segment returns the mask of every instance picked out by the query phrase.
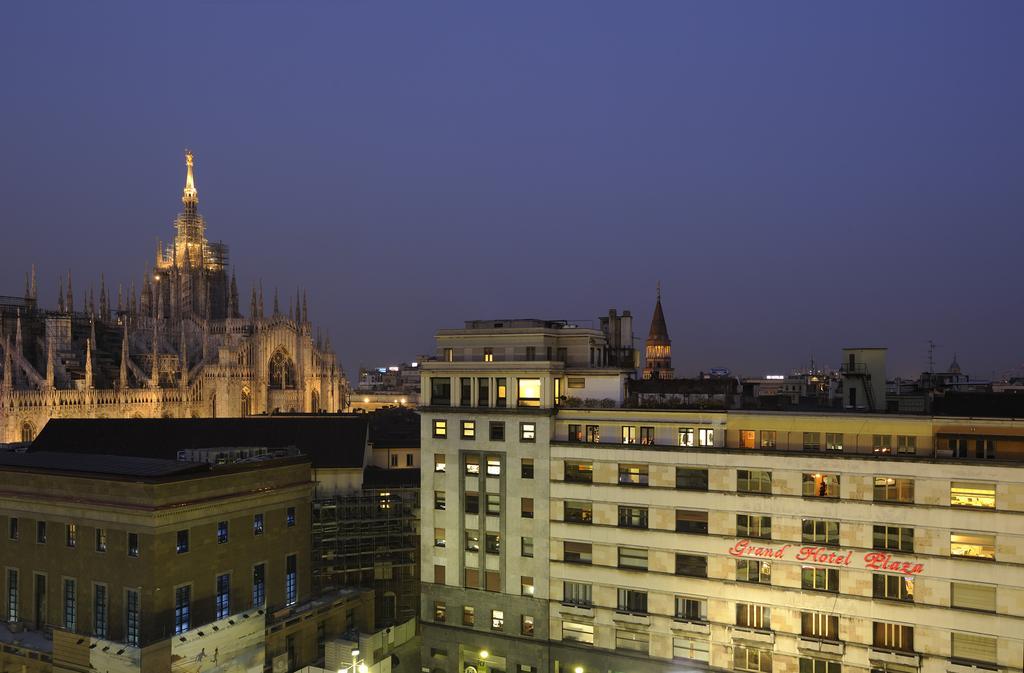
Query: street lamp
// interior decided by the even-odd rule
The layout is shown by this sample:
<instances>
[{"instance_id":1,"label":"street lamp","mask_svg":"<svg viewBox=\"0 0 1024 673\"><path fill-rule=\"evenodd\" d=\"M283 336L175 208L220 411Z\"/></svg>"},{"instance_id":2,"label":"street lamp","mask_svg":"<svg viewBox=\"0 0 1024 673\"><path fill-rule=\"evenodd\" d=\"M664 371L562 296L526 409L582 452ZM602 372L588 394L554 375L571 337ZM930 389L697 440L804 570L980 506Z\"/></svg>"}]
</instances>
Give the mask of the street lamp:
<instances>
[{"instance_id":1,"label":"street lamp","mask_svg":"<svg viewBox=\"0 0 1024 673\"><path fill-rule=\"evenodd\" d=\"M581 666L576 666L574 669L574 673L584 673L584 668Z\"/></svg>"},{"instance_id":2,"label":"street lamp","mask_svg":"<svg viewBox=\"0 0 1024 673\"><path fill-rule=\"evenodd\" d=\"M484 649L479 652L479 656L481 661L480 669L480 673L486 673L487 670L486 661L489 656L488 650Z\"/></svg>"}]
</instances>

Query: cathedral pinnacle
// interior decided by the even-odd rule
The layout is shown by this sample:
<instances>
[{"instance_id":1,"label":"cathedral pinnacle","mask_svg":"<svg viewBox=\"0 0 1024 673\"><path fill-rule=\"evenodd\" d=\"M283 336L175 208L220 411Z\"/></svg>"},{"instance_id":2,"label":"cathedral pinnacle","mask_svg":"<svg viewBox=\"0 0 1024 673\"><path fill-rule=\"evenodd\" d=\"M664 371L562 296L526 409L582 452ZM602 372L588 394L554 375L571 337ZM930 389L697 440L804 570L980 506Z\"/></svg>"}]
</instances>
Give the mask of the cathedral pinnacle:
<instances>
[{"instance_id":1,"label":"cathedral pinnacle","mask_svg":"<svg viewBox=\"0 0 1024 673\"><path fill-rule=\"evenodd\" d=\"M182 202L186 205L195 205L198 201L197 191L195 187L193 172L194 157L190 150L186 150L185 156L187 169L187 173L185 186L183 192Z\"/></svg>"}]
</instances>

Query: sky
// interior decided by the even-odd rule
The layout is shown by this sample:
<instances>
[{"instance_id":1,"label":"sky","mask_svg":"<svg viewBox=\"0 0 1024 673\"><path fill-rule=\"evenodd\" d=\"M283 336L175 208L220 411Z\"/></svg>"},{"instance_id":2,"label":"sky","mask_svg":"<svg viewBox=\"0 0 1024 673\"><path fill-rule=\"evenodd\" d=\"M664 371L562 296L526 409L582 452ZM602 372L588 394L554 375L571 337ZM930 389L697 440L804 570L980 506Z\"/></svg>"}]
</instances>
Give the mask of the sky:
<instances>
[{"instance_id":1,"label":"sky","mask_svg":"<svg viewBox=\"0 0 1024 673\"><path fill-rule=\"evenodd\" d=\"M281 288L282 301L307 287L312 321L325 329L347 370L408 361L433 350L433 334L472 319L530 317L595 322L611 308L633 312L638 343L645 339L659 280L678 376L722 366L744 376L784 372L809 364L838 365L844 346L887 346L890 375L915 375L926 368L929 338L940 369L956 354L966 373L985 379L1023 371L1024 45L1024 2L726 2L552 2L11 3L0 23L0 200L0 294L21 294L28 265L37 264L42 302L55 307L57 277L71 268L78 299L105 271L107 283L139 282L152 263L157 239L170 240L184 182L184 148L194 150L200 203L210 239L227 242L246 310L251 283Z\"/></svg>"}]
</instances>

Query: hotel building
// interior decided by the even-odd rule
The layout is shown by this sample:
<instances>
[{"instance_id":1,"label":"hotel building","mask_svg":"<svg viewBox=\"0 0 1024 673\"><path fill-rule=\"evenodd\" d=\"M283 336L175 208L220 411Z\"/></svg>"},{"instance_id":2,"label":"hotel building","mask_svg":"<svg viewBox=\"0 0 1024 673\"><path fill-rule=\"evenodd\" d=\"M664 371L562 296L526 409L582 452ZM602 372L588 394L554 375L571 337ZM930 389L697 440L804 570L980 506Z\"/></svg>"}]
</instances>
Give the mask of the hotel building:
<instances>
[{"instance_id":1,"label":"hotel building","mask_svg":"<svg viewBox=\"0 0 1024 673\"><path fill-rule=\"evenodd\" d=\"M627 353L607 347L610 340L631 343L605 330L544 321L478 321L437 334L437 359L423 363L421 538L423 669L435 672L634 672L714 669L769 673L937 673L1020 672L1024 666L1024 420L897 415L863 411L775 412L628 408L622 390L634 370Z\"/></svg>"}]
</instances>

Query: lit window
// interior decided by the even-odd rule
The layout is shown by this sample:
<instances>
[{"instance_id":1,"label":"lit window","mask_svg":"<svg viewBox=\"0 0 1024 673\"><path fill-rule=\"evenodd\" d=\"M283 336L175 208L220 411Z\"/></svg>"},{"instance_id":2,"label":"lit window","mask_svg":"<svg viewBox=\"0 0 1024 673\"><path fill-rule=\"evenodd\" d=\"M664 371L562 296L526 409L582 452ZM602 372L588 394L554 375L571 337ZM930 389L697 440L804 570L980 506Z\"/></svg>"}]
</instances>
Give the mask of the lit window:
<instances>
[{"instance_id":1,"label":"lit window","mask_svg":"<svg viewBox=\"0 0 1024 673\"><path fill-rule=\"evenodd\" d=\"M709 428L702 428L698 430L698 442L699 446L706 447L714 446L714 430Z\"/></svg>"},{"instance_id":2,"label":"lit window","mask_svg":"<svg viewBox=\"0 0 1024 673\"><path fill-rule=\"evenodd\" d=\"M66 524L66 546L72 548L76 547L77 543L77 525L74 523Z\"/></svg>"},{"instance_id":3,"label":"lit window","mask_svg":"<svg viewBox=\"0 0 1024 673\"><path fill-rule=\"evenodd\" d=\"M695 446L695 432L693 428L678 428L678 446L689 447Z\"/></svg>"},{"instance_id":4,"label":"lit window","mask_svg":"<svg viewBox=\"0 0 1024 673\"><path fill-rule=\"evenodd\" d=\"M470 606L464 606L463 613L463 625L468 626L473 626L475 622L475 611L474 607Z\"/></svg>"},{"instance_id":5,"label":"lit window","mask_svg":"<svg viewBox=\"0 0 1024 673\"><path fill-rule=\"evenodd\" d=\"M434 510L446 510L446 495L445 491L434 491Z\"/></svg>"},{"instance_id":6,"label":"lit window","mask_svg":"<svg viewBox=\"0 0 1024 673\"><path fill-rule=\"evenodd\" d=\"M442 454L435 454L435 464L434 471L442 473L446 471L446 456Z\"/></svg>"},{"instance_id":7,"label":"lit window","mask_svg":"<svg viewBox=\"0 0 1024 673\"><path fill-rule=\"evenodd\" d=\"M564 466L564 479L567 482L580 483L592 483L593 479L593 465L591 462L565 461Z\"/></svg>"},{"instance_id":8,"label":"lit window","mask_svg":"<svg viewBox=\"0 0 1024 673\"><path fill-rule=\"evenodd\" d=\"M484 348L483 362L493 362L494 360L493 348Z\"/></svg>"},{"instance_id":9,"label":"lit window","mask_svg":"<svg viewBox=\"0 0 1024 673\"><path fill-rule=\"evenodd\" d=\"M882 477L874 477L874 500L879 502L902 503L914 503L914 480L906 478Z\"/></svg>"},{"instance_id":10,"label":"lit window","mask_svg":"<svg viewBox=\"0 0 1024 673\"><path fill-rule=\"evenodd\" d=\"M534 442L536 439L536 424L532 422L522 422L520 425L520 441L525 442Z\"/></svg>"},{"instance_id":11,"label":"lit window","mask_svg":"<svg viewBox=\"0 0 1024 673\"><path fill-rule=\"evenodd\" d=\"M486 458L486 471L488 476L500 476L501 472L501 464L499 456L495 455L488 455Z\"/></svg>"},{"instance_id":12,"label":"lit window","mask_svg":"<svg viewBox=\"0 0 1024 673\"><path fill-rule=\"evenodd\" d=\"M756 432L752 430L740 430L740 448L749 449L755 449Z\"/></svg>"},{"instance_id":13,"label":"lit window","mask_svg":"<svg viewBox=\"0 0 1024 673\"><path fill-rule=\"evenodd\" d=\"M840 495L840 479L838 474L807 473L803 473L802 478L802 493L804 497L838 498Z\"/></svg>"},{"instance_id":14,"label":"lit window","mask_svg":"<svg viewBox=\"0 0 1024 673\"><path fill-rule=\"evenodd\" d=\"M811 612L801 612L801 635L805 637L832 640L839 640L838 631L838 615L829 613Z\"/></svg>"},{"instance_id":15,"label":"lit window","mask_svg":"<svg viewBox=\"0 0 1024 673\"><path fill-rule=\"evenodd\" d=\"M529 615L521 615L521 633L525 636L533 636L535 627L534 622L534 617Z\"/></svg>"},{"instance_id":16,"label":"lit window","mask_svg":"<svg viewBox=\"0 0 1024 673\"><path fill-rule=\"evenodd\" d=\"M844 437L843 433L826 433L826 439L825 448L829 451L843 451L844 445Z\"/></svg>"},{"instance_id":17,"label":"lit window","mask_svg":"<svg viewBox=\"0 0 1024 673\"><path fill-rule=\"evenodd\" d=\"M995 508L996 502L996 491L994 483L963 482L952 482L950 494L951 505L961 507Z\"/></svg>"},{"instance_id":18,"label":"lit window","mask_svg":"<svg viewBox=\"0 0 1024 673\"><path fill-rule=\"evenodd\" d=\"M467 420L463 420L461 423L461 438L470 440L475 439L475 421Z\"/></svg>"},{"instance_id":19,"label":"lit window","mask_svg":"<svg viewBox=\"0 0 1024 673\"><path fill-rule=\"evenodd\" d=\"M264 534L264 513L256 513L253 518L253 534L257 536Z\"/></svg>"},{"instance_id":20,"label":"lit window","mask_svg":"<svg viewBox=\"0 0 1024 673\"><path fill-rule=\"evenodd\" d=\"M872 449L875 454L887 454L891 453L892 447L892 435L883 435L875 434L872 439Z\"/></svg>"},{"instance_id":21,"label":"lit window","mask_svg":"<svg viewBox=\"0 0 1024 673\"><path fill-rule=\"evenodd\" d=\"M480 539L478 530L465 530L465 540L464 551L479 552Z\"/></svg>"},{"instance_id":22,"label":"lit window","mask_svg":"<svg viewBox=\"0 0 1024 673\"><path fill-rule=\"evenodd\" d=\"M444 548L446 545L446 532L444 528L439 528L435 527L434 532L434 547Z\"/></svg>"},{"instance_id":23,"label":"lit window","mask_svg":"<svg viewBox=\"0 0 1024 673\"><path fill-rule=\"evenodd\" d=\"M771 630L770 613L770 608L767 606L756 604L737 603L736 608L736 622L737 626L759 630Z\"/></svg>"},{"instance_id":24,"label":"lit window","mask_svg":"<svg viewBox=\"0 0 1024 673\"><path fill-rule=\"evenodd\" d=\"M446 622L447 609L445 601L434 601L434 621L437 622L442 623Z\"/></svg>"},{"instance_id":25,"label":"lit window","mask_svg":"<svg viewBox=\"0 0 1024 673\"><path fill-rule=\"evenodd\" d=\"M873 645L880 648L912 652L914 650L913 627L905 625L882 622L873 622Z\"/></svg>"},{"instance_id":26,"label":"lit window","mask_svg":"<svg viewBox=\"0 0 1024 673\"><path fill-rule=\"evenodd\" d=\"M541 380L536 378L519 378L517 381L517 404L521 407L539 407L541 400Z\"/></svg>"},{"instance_id":27,"label":"lit window","mask_svg":"<svg viewBox=\"0 0 1024 673\"><path fill-rule=\"evenodd\" d=\"M600 443L600 426L596 425L586 425L586 430L585 441L588 443Z\"/></svg>"},{"instance_id":28,"label":"lit window","mask_svg":"<svg viewBox=\"0 0 1024 673\"><path fill-rule=\"evenodd\" d=\"M618 469L618 482L620 485L641 486L648 486L649 469L647 465L627 464L619 464Z\"/></svg>"},{"instance_id":29,"label":"lit window","mask_svg":"<svg viewBox=\"0 0 1024 673\"><path fill-rule=\"evenodd\" d=\"M503 611L499 610L492 610L491 615L491 630L502 630L504 623L504 615Z\"/></svg>"},{"instance_id":30,"label":"lit window","mask_svg":"<svg viewBox=\"0 0 1024 673\"><path fill-rule=\"evenodd\" d=\"M990 560L995 560L995 536L990 534L964 533L951 532L950 537L951 555L956 556Z\"/></svg>"},{"instance_id":31,"label":"lit window","mask_svg":"<svg viewBox=\"0 0 1024 673\"><path fill-rule=\"evenodd\" d=\"M777 435L775 430L771 431L763 430L761 433L761 449L772 449L776 448Z\"/></svg>"},{"instance_id":32,"label":"lit window","mask_svg":"<svg viewBox=\"0 0 1024 673\"><path fill-rule=\"evenodd\" d=\"M107 552L107 530L102 528L97 528L95 532L95 548L97 552Z\"/></svg>"},{"instance_id":33,"label":"lit window","mask_svg":"<svg viewBox=\"0 0 1024 673\"><path fill-rule=\"evenodd\" d=\"M564 521L571 523L591 524L593 519L592 503L579 501L564 501Z\"/></svg>"},{"instance_id":34,"label":"lit window","mask_svg":"<svg viewBox=\"0 0 1024 673\"><path fill-rule=\"evenodd\" d=\"M621 444L636 444L636 426L621 426Z\"/></svg>"},{"instance_id":35,"label":"lit window","mask_svg":"<svg viewBox=\"0 0 1024 673\"><path fill-rule=\"evenodd\" d=\"M433 438L446 438L447 434L447 423L445 419L434 419L433 424Z\"/></svg>"},{"instance_id":36,"label":"lit window","mask_svg":"<svg viewBox=\"0 0 1024 673\"><path fill-rule=\"evenodd\" d=\"M480 475L480 458L478 454L466 455L465 470L465 475Z\"/></svg>"},{"instance_id":37,"label":"lit window","mask_svg":"<svg viewBox=\"0 0 1024 673\"><path fill-rule=\"evenodd\" d=\"M529 576L521 576L521 595L528 596L533 596L535 593L535 586L533 577Z\"/></svg>"}]
</instances>

